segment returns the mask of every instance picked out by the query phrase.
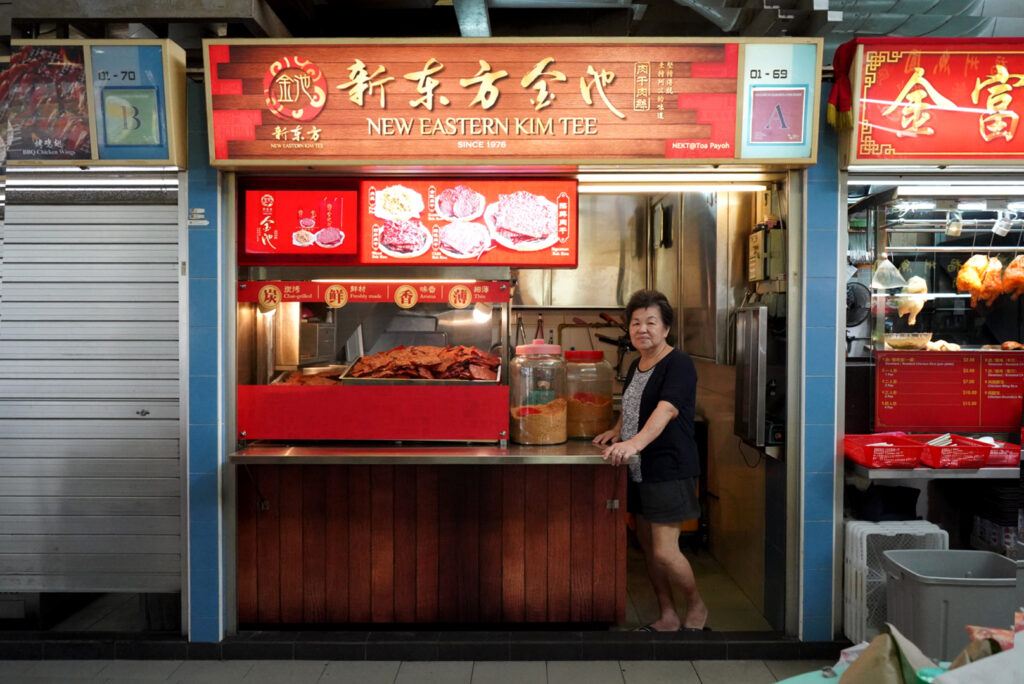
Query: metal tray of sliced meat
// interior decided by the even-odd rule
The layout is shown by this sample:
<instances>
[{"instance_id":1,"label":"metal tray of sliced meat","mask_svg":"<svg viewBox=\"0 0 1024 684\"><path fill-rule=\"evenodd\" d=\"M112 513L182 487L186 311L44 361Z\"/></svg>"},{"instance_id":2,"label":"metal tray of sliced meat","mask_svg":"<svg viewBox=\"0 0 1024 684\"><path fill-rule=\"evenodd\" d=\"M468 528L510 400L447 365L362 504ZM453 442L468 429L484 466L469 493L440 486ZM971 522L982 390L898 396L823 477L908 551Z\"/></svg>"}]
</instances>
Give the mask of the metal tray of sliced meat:
<instances>
[{"instance_id":1,"label":"metal tray of sliced meat","mask_svg":"<svg viewBox=\"0 0 1024 684\"><path fill-rule=\"evenodd\" d=\"M497 384L501 382L500 361L498 357L473 347L457 346L440 347L427 345L418 345L398 348L358 358L340 378L342 384L358 385L462 385L486 383Z\"/></svg>"}]
</instances>

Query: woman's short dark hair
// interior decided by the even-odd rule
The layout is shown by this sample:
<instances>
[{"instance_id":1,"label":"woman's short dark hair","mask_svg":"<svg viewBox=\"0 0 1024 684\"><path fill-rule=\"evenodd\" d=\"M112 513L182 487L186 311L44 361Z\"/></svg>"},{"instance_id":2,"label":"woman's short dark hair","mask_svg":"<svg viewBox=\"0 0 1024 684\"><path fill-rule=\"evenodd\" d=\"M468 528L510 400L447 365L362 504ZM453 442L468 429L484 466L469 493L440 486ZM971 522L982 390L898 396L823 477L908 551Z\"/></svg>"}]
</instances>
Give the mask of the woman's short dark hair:
<instances>
[{"instance_id":1,"label":"woman's short dark hair","mask_svg":"<svg viewBox=\"0 0 1024 684\"><path fill-rule=\"evenodd\" d=\"M628 301L626 308L626 323L628 328L633 313L637 310L657 306L663 323L668 329L672 327L674 320L674 311L667 298L664 294L658 291L645 289L635 292Z\"/></svg>"}]
</instances>

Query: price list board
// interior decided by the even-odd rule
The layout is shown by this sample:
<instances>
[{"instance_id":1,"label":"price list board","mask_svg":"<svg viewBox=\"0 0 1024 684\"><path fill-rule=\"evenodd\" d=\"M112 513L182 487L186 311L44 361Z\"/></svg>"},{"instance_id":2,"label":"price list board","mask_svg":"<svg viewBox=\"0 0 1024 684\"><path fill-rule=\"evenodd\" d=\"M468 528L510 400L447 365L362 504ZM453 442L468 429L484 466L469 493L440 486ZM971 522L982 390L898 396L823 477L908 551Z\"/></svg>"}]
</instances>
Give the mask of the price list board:
<instances>
[{"instance_id":1,"label":"price list board","mask_svg":"<svg viewBox=\"0 0 1024 684\"><path fill-rule=\"evenodd\" d=\"M922 432L990 431L995 432L1011 432L1020 428L1024 398L1024 352L991 352L987 351L933 352L878 351L876 355L875 431L900 430Z\"/></svg>"}]
</instances>

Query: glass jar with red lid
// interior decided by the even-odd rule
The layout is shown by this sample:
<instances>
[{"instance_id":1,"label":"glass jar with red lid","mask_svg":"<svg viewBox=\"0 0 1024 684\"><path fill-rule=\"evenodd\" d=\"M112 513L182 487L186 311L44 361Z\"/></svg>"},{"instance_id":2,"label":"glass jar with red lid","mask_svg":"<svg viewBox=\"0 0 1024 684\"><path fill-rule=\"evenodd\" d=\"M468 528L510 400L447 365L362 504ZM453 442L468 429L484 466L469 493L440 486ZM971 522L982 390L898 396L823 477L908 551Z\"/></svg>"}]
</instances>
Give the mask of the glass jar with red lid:
<instances>
[{"instance_id":1,"label":"glass jar with red lid","mask_svg":"<svg viewBox=\"0 0 1024 684\"><path fill-rule=\"evenodd\" d=\"M612 405L614 381L614 372L611 366L605 359L602 351L569 350L565 352L567 375L567 437L572 438L591 438L614 426Z\"/></svg>"},{"instance_id":2,"label":"glass jar with red lid","mask_svg":"<svg viewBox=\"0 0 1024 684\"><path fill-rule=\"evenodd\" d=\"M516 346L516 354L510 363L511 440L517 443L533 445L546 445L563 443L567 440L566 425L566 364L561 355L561 349L559 345L545 343L543 339L535 339L532 344Z\"/></svg>"}]
</instances>

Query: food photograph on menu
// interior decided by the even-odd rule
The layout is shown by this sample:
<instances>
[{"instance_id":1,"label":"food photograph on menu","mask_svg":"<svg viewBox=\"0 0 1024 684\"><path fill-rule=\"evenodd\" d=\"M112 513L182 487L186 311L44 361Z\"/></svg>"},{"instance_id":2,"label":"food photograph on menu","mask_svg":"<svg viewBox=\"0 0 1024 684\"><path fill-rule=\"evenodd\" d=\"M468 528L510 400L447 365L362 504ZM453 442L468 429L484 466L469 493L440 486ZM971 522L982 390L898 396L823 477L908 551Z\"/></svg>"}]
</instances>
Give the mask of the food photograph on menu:
<instances>
[{"instance_id":1,"label":"food photograph on menu","mask_svg":"<svg viewBox=\"0 0 1024 684\"><path fill-rule=\"evenodd\" d=\"M355 191L250 189L245 191L245 252L251 254L321 255L355 254L357 239L357 197Z\"/></svg>"},{"instance_id":2,"label":"food photograph on menu","mask_svg":"<svg viewBox=\"0 0 1024 684\"><path fill-rule=\"evenodd\" d=\"M526 179L492 180L460 179L384 179L362 182L360 190L361 220L360 259L362 263L409 263L439 265L446 263L476 263L488 265L575 267L577 256L577 201L575 181Z\"/></svg>"}]
</instances>

